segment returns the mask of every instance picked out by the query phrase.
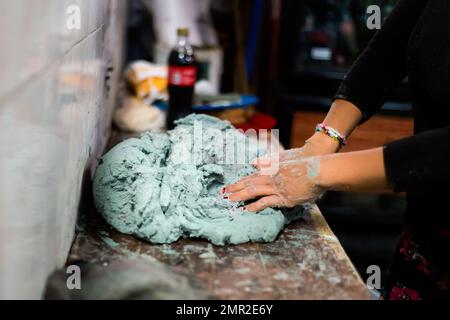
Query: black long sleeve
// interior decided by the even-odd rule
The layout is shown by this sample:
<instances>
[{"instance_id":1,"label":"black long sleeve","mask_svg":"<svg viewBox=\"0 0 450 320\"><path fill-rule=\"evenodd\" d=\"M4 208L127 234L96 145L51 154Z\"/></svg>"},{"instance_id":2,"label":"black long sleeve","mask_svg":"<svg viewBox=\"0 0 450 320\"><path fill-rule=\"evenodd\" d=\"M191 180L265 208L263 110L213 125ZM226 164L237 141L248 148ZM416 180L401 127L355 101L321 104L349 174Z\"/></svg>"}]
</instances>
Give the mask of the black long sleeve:
<instances>
[{"instance_id":1,"label":"black long sleeve","mask_svg":"<svg viewBox=\"0 0 450 320\"><path fill-rule=\"evenodd\" d=\"M363 115L362 123L367 120L383 105L391 90L407 75L412 91L414 126L414 136L384 145L384 160L387 178L394 191L407 191L407 205L405 217L405 228L385 285L384 297L388 299L416 298L425 299L450 299L450 257L448 253L450 249L450 216L449 212L450 176L450 0L399 0L396 8L359 58L343 81L335 97L349 101L358 107ZM447 279L444 285L442 279Z\"/></svg>"},{"instance_id":2,"label":"black long sleeve","mask_svg":"<svg viewBox=\"0 0 450 320\"><path fill-rule=\"evenodd\" d=\"M359 108L363 115L363 122L369 119L376 111L380 109L386 100L388 95L406 76L406 49L412 32L427 2L426 0L400 0L389 17L387 18L382 27L374 36L367 47L356 61L342 82L334 98L335 99L343 99L351 102Z\"/></svg>"},{"instance_id":3,"label":"black long sleeve","mask_svg":"<svg viewBox=\"0 0 450 320\"><path fill-rule=\"evenodd\" d=\"M363 115L363 122L368 120L383 105L389 94L402 80L405 76L409 76L413 91L416 128L416 136L388 144L384 147L384 158L387 177L395 191L430 190L435 186L441 186L450 180L450 124L448 103L449 99L448 80L450 54L447 35L442 33L450 27L448 3L441 1L430 2L426 0L400 0L392 13L348 73L334 98L350 101L360 109Z\"/></svg>"},{"instance_id":4,"label":"black long sleeve","mask_svg":"<svg viewBox=\"0 0 450 320\"><path fill-rule=\"evenodd\" d=\"M425 189L427 188L432 189L437 186L445 186L450 180L450 127L438 129L427 131L418 135L388 144L384 146L384 157L386 172L389 182L396 192Z\"/></svg>"}]
</instances>

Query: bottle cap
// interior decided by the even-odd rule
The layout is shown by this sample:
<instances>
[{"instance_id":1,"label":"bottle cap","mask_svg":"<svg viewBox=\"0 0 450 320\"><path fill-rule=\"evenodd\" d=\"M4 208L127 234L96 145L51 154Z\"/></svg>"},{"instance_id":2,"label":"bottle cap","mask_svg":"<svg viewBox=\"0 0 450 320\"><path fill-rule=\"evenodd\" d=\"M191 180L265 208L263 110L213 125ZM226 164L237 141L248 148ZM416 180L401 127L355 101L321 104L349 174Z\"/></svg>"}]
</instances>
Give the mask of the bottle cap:
<instances>
[{"instance_id":1,"label":"bottle cap","mask_svg":"<svg viewBox=\"0 0 450 320\"><path fill-rule=\"evenodd\" d=\"M177 34L178 36L187 37L189 36L189 29L187 28L178 28L177 30Z\"/></svg>"}]
</instances>

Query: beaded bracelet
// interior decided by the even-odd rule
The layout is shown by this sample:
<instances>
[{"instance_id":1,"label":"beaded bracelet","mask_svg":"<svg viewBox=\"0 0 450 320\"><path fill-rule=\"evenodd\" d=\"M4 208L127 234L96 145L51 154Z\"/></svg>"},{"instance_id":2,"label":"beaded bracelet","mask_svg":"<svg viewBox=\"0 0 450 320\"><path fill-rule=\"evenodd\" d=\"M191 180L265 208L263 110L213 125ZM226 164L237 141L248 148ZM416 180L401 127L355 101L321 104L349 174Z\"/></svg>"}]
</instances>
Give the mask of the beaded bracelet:
<instances>
[{"instance_id":1,"label":"beaded bracelet","mask_svg":"<svg viewBox=\"0 0 450 320\"><path fill-rule=\"evenodd\" d=\"M336 141L338 141L341 146L345 146L348 144L347 141L346 137L342 135L336 130L323 124L318 124L316 127L316 132L320 132L325 134Z\"/></svg>"}]
</instances>

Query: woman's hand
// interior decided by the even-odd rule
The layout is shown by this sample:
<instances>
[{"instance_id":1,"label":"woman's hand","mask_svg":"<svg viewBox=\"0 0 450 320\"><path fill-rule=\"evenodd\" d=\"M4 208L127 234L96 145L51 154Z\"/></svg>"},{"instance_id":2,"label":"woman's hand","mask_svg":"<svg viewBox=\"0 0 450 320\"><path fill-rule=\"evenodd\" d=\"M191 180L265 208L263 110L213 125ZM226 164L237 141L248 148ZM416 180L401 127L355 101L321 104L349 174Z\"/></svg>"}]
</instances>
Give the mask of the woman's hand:
<instances>
[{"instance_id":1,"label":"woman's hand","mask_svg":"<svg viewBox=\"0 0 450 320\"><path fill-rule=\"evenodd\" d=\"M331 189L339 191L359 191L390 190L384 166L384 149L380 147L375 149L348 153L332 154L292 161L281 162L276 173L272 175L264 175L262 169L257 173L242 180L224 189L230 201L236 202L257 199L246 207L247 211L258 212L269 207L291 207L316 200L326 191Z\"/></svg>"},{"instance_id":2,"label":"woman's hand","mask_svg":"<svg viewBox=\"0 0 450 320\"><path fill-rule=\"evenodd\" d=\"M362 114L358 107L348 101L337 99L333 103L323 123L335 129L348 138L362 118ZM279 158L280 162L292 160L299 160L303 158L323 155L335 153L340 149L339 143L322 133L315 133L305 144L302 148L288 150L280 153ZM260 159L266 161L274 155Z\"/></svg>"},{"instance_id":3,"label":"woman's hand","mask_svg":"<svg viewBox=\"0 0 450 320\"><path fill-rule=\"evenodd\" d=\"M340 146L338 142L321 133L316 133L309 139L305 143L303 147L283 151L278 154L274 155L270 155L256 159L251 163L260 169L271 166L274 160L278 162L295 161L299 161L309 157L318 156L335 153L340 150Z\"/></svg>"},{"instance_id":4,"label":"woman's hand","mask_svg":"<svg viewBox=\"0 0 450 320\"><path fill-rule=\"evenodd\" d=\"M293 149L284 151L279 154L256 159L253 164L259 171L258 173L248 177L229 187L223 191L228 194L229 200L235 202L244 201L260 198L260 199L244 208L252 212L258 212L270 207L293 207L300 204L313 201L320 197L325 190L319 187L315 183L319 172L320 160L318 156L335 153L339 150L340 146L338 142L320 133L316 133L308 140L302 148ZM274 167L276 173L273 174Z\"/></svg>"},{"instance_id":5,"label":"woman's hand","mask_svg":"<svg viewBox=\"0 0 450 320\"><path fill-rule=\"evenodd\" d=\"M324 193L325 189L319 186L317 182L317 178L320 170L320 158L316 157L294 161L287 161L280 163L280 167L276 174L272 175L265 175L260 172L243 179L225 189L224 192L228 195L228 199L233 202L246 201L253 199L259 199L248 205L244 209L251 212L258 212L270 207L279 207L290 208L300 204L312 202L318 198Z\"/></svg>"},{"instance_id":6,"label":"woman's hand","mask_svg":"<svg viewBox=\"0 0 450 320\"><path fill-rule=\"evenodd\" d=\"M299 149L288 150L278 154L256 159L253 163L259 172L236 183L223 190L223 192L229 194L230 201L247 201L253 199L259 199L245 207L248 211L257 212L269 207L291 207L316 200L328 189L332 188L338 190L357 190L377 186L386 186L386 181L381 148L363 153L335 154L341 148L338 142L321 133L316 133ZM351 103L344 100L336 99L323 123L333 128L348 137L363 117L358 107ZM276 169L274 174L272 168Z\"/></svg>"}]
</instances>

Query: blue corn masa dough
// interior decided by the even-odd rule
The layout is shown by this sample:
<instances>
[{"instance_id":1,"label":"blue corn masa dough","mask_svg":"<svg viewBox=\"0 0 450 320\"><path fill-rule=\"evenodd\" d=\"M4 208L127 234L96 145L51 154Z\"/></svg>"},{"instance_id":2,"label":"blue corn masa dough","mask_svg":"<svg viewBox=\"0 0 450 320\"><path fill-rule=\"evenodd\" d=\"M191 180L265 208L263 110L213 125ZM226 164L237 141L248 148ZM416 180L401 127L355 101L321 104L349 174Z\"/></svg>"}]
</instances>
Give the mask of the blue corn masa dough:
<instances>
[{"instance_id":1,"label":"blue corn masa dough","mask_svg":"<svg viewBox=\"0 0 450 320\"><path fill-rule=\"evenodd\" d=\"M96 207L110 225L119 231L158 244L172 243L183 237L207 239L216 245L235 244L250 242L273 242L284 226L301 216L303 212L302 206L289 210L267 209L258 214L242 211L239 207L243 203L233 203L223 198L219 191L225 186L233 183L255 172L255 168L247 163L266 152L246 135L232 127L230 123L208 116L194 114L178 121L175 129L167 133L145 133L138 139L129 139L116 146L102 158L95 174L94 183L94 195ZM245 154L245 158L241 162L226 161L234 154Z\"/></svg>"}]
</instances>

